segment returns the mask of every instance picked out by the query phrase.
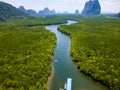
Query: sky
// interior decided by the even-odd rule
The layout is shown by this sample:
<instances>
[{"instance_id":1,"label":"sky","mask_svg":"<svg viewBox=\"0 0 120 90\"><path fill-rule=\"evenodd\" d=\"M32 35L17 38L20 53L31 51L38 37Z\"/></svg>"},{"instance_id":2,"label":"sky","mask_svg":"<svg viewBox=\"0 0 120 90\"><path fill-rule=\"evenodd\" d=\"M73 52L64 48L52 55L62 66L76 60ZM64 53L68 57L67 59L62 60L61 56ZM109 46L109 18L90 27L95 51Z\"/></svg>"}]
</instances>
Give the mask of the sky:
<instances>
[{"instance_id":1,"label":"sky","mask_svg":"<svg viewBox=\"0 0 120 90\"><path fill-rule=\"evenodd\" d=\"M47 7L51 10L53 9L57 11L58 12L63 12L67 11L67 12L72 13L77 9L78 9L80 13L83 9L86 1L90 1L88 0L1 0L1 1L11 4L16 7L18 8L19 6L23 6L27 9L32 9L37 11L38 12L39 10L43 10L46 6ZM101 7L101 12L104 13L116 13L120 12L120 0L99 0Z\"/></svg>"}]
</instances>

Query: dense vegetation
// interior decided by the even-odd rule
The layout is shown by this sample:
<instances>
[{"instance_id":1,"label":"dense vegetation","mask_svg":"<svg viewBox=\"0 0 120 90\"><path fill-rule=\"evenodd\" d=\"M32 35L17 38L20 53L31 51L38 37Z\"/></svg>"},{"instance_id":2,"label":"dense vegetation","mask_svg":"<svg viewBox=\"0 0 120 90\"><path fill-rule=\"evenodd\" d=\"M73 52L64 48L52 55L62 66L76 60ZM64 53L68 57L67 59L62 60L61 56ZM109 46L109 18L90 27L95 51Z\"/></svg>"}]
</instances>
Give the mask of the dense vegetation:
<instances>
[{"instance_id":1,"label":"dense vegetation","mask_svg":"<svg viewBox=\"0 0 120 90\"><path fill-rule=\"evenodd\" d=\"M10 20L12 19L8 20L10 22L7 22L12 24L10 25L18 24L16 25L30 26L30 27L33 26L48 25L57 24L67 23L65 22L67 21L61 18L54 17L52 18L48 17L44 18L37 17L33 19L24 19L18 20L20 19L16 20L17 19L12 20L14 19ZM5 23L6 23L6 22L5 21ZM15 22L17 23L14 23Z\"/></svg>"},{"instance_id":2,"label":"dense vegetation","mask_svg":"<svg viewBox=\"0 0 120 90\"><path fill-rule=\"evenodd\" d=\"M59 27L59 29L60 31L69 35L70 35L72 41L71 48L71 53L73 60L77 66L79 70L90 76L94 79L101 82L112 90L120 90L120 21L119 19L101 18L85 18L80 20L80 23L74 24L67 26L64 25Z\"/></svg>"},{"instance_id":3,"label":"dense vegetation","mask_svg":"<svg viewBox=\"0 0 120 90\"><path fill-rule=\"evenodd\" d=\"M41 26L37 26L27 27L29 26L29 23L36 23L41 25L45 24L49 24L50 21L51 22L50 24L56 23L57 22L61 22L58 20L56 20L56 22L52 19L50 20L49 18L49 22L47 20L39 19L39 21L35 21L38 19L27 20L23 19L24 20L11 20L7 22L1 22L0 25L0 90L38 90L38 89L42 90L46 90L48 78L51 72L51 66L52 58L56 41L56 39L55 35Z\"/></svg>"}]
</instances>

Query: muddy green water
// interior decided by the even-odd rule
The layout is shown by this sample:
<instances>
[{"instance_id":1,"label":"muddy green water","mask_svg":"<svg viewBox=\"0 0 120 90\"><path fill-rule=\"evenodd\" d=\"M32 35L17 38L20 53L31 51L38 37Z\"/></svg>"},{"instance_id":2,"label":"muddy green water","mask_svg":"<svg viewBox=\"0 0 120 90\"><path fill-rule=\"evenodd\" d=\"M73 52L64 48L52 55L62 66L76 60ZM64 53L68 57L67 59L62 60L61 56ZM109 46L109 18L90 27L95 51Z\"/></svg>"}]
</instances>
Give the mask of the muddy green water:
<instances>
[{"instance_id":1,"label":"muddy green water","mask_svg":"<svg viewBox=\"0 0 120 90\"><path fill-rule=\"evenodd\" d=\"M99 83L94 81L88 77L78 71L73 63L71 59L70 52L70 46L71 42L69 36L66 35L62 33L57 30L58 26L61 26L59 25L50 25L45 27L50 30L50 31L55 33L57 38L57 43L54 53L53 66L52 64L53 69L53 73L49 88L49 90L59 90L60 88L64 88L64 85L67 79L68 78L72 78L72 90L108 90L107 88ZM65 25L68 25L74 23L78 23L75 21L68 20L68 23Z\"/></svg>"}]
</instances>

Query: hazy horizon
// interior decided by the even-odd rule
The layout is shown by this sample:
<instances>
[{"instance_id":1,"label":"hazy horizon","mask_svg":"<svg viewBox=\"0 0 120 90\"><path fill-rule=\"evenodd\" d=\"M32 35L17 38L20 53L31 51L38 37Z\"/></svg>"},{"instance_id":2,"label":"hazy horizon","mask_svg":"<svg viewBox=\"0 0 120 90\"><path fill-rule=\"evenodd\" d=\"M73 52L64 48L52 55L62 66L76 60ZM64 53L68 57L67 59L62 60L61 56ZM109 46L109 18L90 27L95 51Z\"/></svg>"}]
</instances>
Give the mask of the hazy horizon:
<instances>
[{"instance_id":1,"label":"hazy horizon","mask_svg":"<svg viewBox=\"0 0 120 90\"><path fill-rule=\"evenodd\" d=\"M78 9L80 13L83 9L86 1L90 1L88 0L65 0L67 1L63 0L38 0L40 1L36 0L32 1L26 0L20 0L22 1L18 0L0 0L2 1L10 4L18 8L19 6L23 6L27 9L32 9L37 11L38 12L39 10L43 10L46 6L47 7L51 10L53 10L53 9L57 12L61 12L61 13L66 11L70 13L74 13L75 10ZM114 0L116 1L112 0L99 0L101 7L101 13L116 13L120 12L120 0Z\"/></svg>"}]
</instances>

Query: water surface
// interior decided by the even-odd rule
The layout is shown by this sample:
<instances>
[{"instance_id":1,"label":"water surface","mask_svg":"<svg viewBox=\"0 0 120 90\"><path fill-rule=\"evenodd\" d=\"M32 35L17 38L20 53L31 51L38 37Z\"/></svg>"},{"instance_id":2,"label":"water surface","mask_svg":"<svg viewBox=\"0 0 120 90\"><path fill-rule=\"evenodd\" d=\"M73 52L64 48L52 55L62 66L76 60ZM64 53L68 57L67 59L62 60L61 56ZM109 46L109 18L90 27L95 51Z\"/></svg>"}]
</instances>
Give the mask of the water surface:
<instances>
[{"instance_id":1,"label":"water surface","mask_svg":"<svg viewBox=\"0 0 120 90\"><path fill-rule=\"evenodd\" d=\"M78 71L73 63L71 59L70 52L70 42L71 44L69 36L66 35L58 31L57 29L59 25L50 25L45 27L50 30L50 31L55 33L57 38L57 43L54 54L53 65L53 73L52 78L51 80L49 89L52 90L59 90L59 88L63 88L65 83L67 79L68 78L72 78L72 90L106 90L108 89L97 82L94 81L88 77ZM74 23L78 23L75 21L68 20L68 23L66 25L72 24Z\"/></svg>"}]
</instances>

